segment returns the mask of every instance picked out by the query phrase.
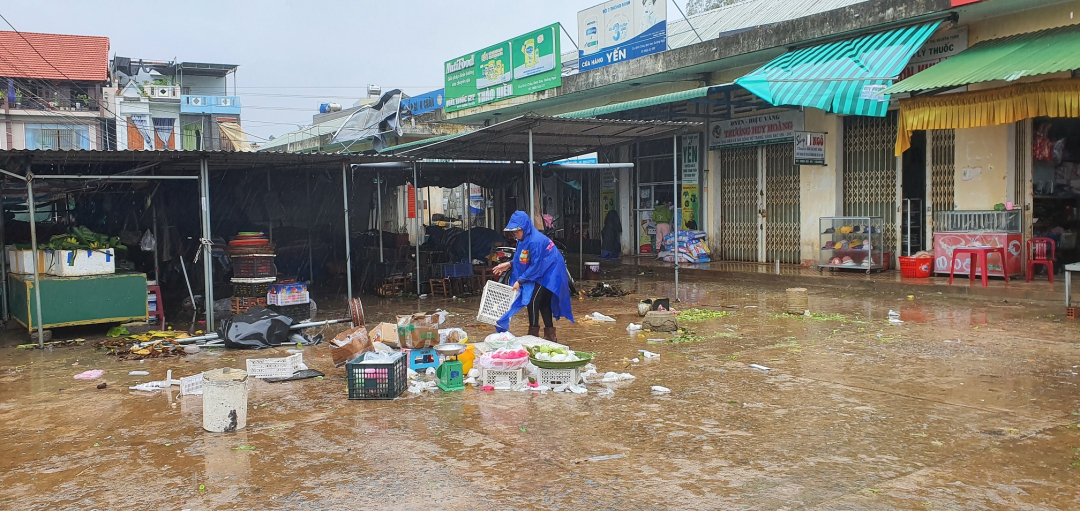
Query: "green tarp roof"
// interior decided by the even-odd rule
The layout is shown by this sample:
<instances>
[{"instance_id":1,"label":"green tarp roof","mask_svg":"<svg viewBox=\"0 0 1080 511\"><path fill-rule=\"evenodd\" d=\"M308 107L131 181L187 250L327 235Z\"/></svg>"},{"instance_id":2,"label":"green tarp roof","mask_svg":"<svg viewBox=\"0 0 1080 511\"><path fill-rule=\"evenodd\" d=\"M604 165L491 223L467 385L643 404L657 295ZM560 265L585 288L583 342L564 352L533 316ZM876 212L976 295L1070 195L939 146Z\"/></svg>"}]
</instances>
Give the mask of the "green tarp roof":
<instances>
[{"instance_id":1,"label":"green tarp roof","mask_svg":"<svg viewBox=\"0 0 1080 511\"><path fill-rule=\"evenodd\" d=\"M902 71L911 57L941 24L941 20L799 49L780 56L734 82L774 105L795 105L811 107L835 113L852 115L885 116L890 99L881 93Z\"/></svg>"},{"instance_id":2,"label":"green tarp roof","mask_svg":"<svg viewBox=\"0 0 1080 511\"><path fill-rule=\"evenodd\" d=\"M938 89L949 89L969 84L1000 80L1011 81L1027 76L1055 73L1080 68L1080 24L983 41L952 57L906 79L887 89L887 93L896 93Z\"/></svg>"},{"instance_id":3,"label":"green tarp roof","mask_svg":"<svg viewBox=\"0 0 1080 511\"><path fill-rule=\"evenodd\" d=\"M554 117L573 118L596 118L600 116L619 112L700 98L706 96L712 91L724 87L724 85L702 87L688 90L629 101L587 109L560 114Z\"/></svg>"}]
</instances>

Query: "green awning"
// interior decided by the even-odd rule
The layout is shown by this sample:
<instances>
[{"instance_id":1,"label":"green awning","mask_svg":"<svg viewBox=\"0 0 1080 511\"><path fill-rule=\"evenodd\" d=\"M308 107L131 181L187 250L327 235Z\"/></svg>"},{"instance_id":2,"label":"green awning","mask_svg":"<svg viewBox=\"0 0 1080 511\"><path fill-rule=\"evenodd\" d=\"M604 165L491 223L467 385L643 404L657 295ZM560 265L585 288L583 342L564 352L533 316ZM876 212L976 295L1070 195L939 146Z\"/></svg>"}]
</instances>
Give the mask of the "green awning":
<instances>
[{"instance_id":1,"label":"green awning","mask_svg":"<svg viewBox=\"0 0 1080 511\"><path fill-rule=\"evenodd\" d=\"M597 118L604 115L665 104L685 101L705 97L712 91L721 89L724 85L703 87L645 98L576 111L569 112L557 115L554 117L573 118Z\"/></svg>"},{"instance_id":2,"label":"green awning","mask_svg":"<svg viewBox=\"0 0 1080 511\"><path fill-rule=\"evenodd\" d=\"M878 116L886 115L890 97L882 93L899 75L911 57L935 31L943 21L939 20L929 23L909 26L841 41L809 47L790 52L775 59L734 82L774 105L796 105L816 108L839 114Z\"/></svg>"},{"instance_id":3,"label":"green awning","mask_svg":"<svg viewBox=\"0 0 1080 511\"><path fill-rule=\"evenodd\" d=\"M1072 25L980 42L964 51L900 82L887 89L886 93L895 93L942 89L946 90L969 84L1000 80L1013 81L1023 77L1061 72L1080 68L1080 25Z\"/></svg>"}]
</instances>

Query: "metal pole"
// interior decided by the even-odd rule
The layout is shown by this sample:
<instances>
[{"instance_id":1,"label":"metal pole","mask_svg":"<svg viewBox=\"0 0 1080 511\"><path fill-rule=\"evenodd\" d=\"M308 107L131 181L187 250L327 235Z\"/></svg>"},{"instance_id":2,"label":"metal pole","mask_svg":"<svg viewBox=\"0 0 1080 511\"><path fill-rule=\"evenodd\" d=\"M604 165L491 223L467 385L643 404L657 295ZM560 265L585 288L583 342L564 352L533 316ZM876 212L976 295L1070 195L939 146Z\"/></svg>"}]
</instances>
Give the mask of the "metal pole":
<instances>
[{"instance_id":1,"label":"metal pole","mask_svg":"<svg viewBox=\"0 0 1080 511\"><path fill-rule=\"evenodd\" d=\"M468 186L468 183L463 183L462 188L462 229L466 229L466 194ZM468 235L468 241L470 242L468 263L471 265L471 232Z\"/></svg>"},{"instance_id":2,"label":"metal pole","mask_svg":"<svg viewBox=\"0 0 1080 511\"><path fill-rule=\"evenodd\" d=\"M381 172L377 172L377 229L379 241L379 259L380 263L385 263L384 258L383 223L382 201L381 199L382 191Z\"/></svg>"},{"instance_id":3,"label":"metal pole","mask_svg":"<svg viewBox=\"0 0 1080 511\"><path fill-rule=\"evenodd\" d=\"M202 236L200 243L200 250L206 251L203 258L204 274L204 298L206 325L206 331L214 331L214 316L213 311L214 307L212 249L210 219L209 186L208 163L207 158L201 158L200 163L200 200L201 204Z\"/></svg>"},{"instance_id":4,"label":"metal pole","mask_svg":"<svg viewBox=\"0 0 1080 511\"><path fill-rule=\"evenodd\" d=\"M579 171L579 232L579 279L584 280L583 267L584 269L583 254L583 208L584 180L583 182L584 170Z\"/></svg>"},{"instance_id":5,"label":"metal pole","mask_svg":"<svg viewBox=\"0 0 1080 511\"><path fill-rule=\"evenodd\" d=\"M351 250L351 244L350 240L351 234L349 220L348 187L348 179L347 177L348 163L343 161L342 166L343 192L344 224L345 232L345 245L346 265L347 287L348 299L351 301L353 297L352 285Z\"/></svg>"},{"instance_id":6,"label":"metal pole","mask_svg":"<svg viewBox=\"0 0 1080 511\"><path fill-rule=\"evenodd\" d=\"M673 243L674 265L675 301L679 301L679 261L680 257L678 240L679 236L679 217L678 213L681 200L679 190L678 159L680 155L678 144L678 135L673 136L673 185L674 197L673 205L675 209L672 212L672 225L674 237Z\"/></svg>"},{"instance_id":7,"label":"metal pole","mask_svg":"<svg viewBox=\"0 0 1080 511\"><path fill-rule=\"evenodd\" d=\"M471 173L467 170L467 177L465 185L466 190L465 201L466 216L465 216L468 227L467 226L468 246L468 262L470 266L473 264L473 260L471 238Z\"/></svg>"},{"instance_id":8,"label":"metal pole","mask_svg":"<svg viewBox=\"0 0 1080 511\"><path fill-rule=\"evenodd\" d=\"M419 201L414 201L414 214L416 225L416 235L417 237L415 247L416 273L416 279L417 295L421 295L420 270L419 247L422 237L420 230L420 214L417 210ZM419 194L417 163L413 161L413 176L414 196Z\"/></svg>"},{"instance_id":9,"label":"metal pole","mask_svg":"<svg viewBox=\"0 0 1080 511\"><path fill-rule=\"evenodd\" d=\"M2 310L2 319L8 321L8 292L7 279L8 275L7 258L6 253L0 256L0 286L3 286L0 290L0 310ZM5 210L0 202L0 248L6 252L5 235ZM1 190L6 179L0 179L0 188Z\"/></svg>"},{"instance_id":10,"label":"metal pole","mask_svg":"<svg viewBox=\"0 0 1080 511\"><path fill-rule=\"evenodd\" d=\"M44 345L43 328L43 321L41 303L40 279L38 270L39 254L37 238L36 222L35 199L32 182L34 178L33 175L28 173L26 180L28 199L28 209L30 224L32 258L34 290L36 311L38 342L38 347L42 349ZM29 323L33 326L33 321Z\"/></svg>"},{"instance_id":11,"label":"metal pole","mask_svg":"<svg viewBox=\"0 0 1080 511\"><path fill-rule=\"evenodd\" d=\"M529 204L530 220L535 223L536 218L535 213L535 188L533 167L534 163L533 140L533 132L531 128L528 132L529 142L528 166L529 178Z\"/></svg>"},{"instance_id":12,"label":"metal pole","mask_svg":"<svg viewBox=\"0 0 1080 511\"><path fill-rule=\"evenodd\" d=\"M153 196L157 194L151 194L151 200L153 231L154 243L153 247L154 269L155 284L160 286L160 275L159 252L158 246L159 242L158 234L159 234L156 210L156 204L153 200Z\"/></svg>"},{"instance_id":13,"label":"metal pole","mask_svg":"<svg viewBox=\"0 0 1080 511\"><path fill-rule=\"evenodd\" d=\"M307 227L307 242L309 265L309 282L313 282L313 252L311 234L312 223L309 223ZM306 196L308 208L308 215L311 215L313 209L311 201L310 172L306 173L305 174Z\"/></svg>"}]
</instances>

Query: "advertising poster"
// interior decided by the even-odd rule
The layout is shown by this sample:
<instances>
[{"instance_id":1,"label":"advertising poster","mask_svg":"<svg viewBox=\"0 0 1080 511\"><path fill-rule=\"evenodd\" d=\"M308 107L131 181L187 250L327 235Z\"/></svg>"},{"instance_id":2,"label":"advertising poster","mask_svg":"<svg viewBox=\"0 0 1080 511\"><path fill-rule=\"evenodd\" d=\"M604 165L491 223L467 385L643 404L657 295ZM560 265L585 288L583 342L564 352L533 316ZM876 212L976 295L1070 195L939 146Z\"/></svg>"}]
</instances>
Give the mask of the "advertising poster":
<instances>
[{"instance_id":1,"label":"advertising poster","mask_svg":"<svg viewBox=\"0 0 1080 511\"><path fill-rule=\"evenodd\" d=\"M417 212L417 207L416 188L412 185L407 185L407 218L416 218Z\"/></svg>"},{"instance_id":2,"label":"advertising poster","mask_svg":"<svg viewBox=\"0 0 1080 511\"><path fill-rule=\"evenodd\" d=\"M616 199L617 201L615 173L611 170L605 170L602 172L601 187L601 218L605 218L608 211L617 209Z\"/></svg>"},{"instance_id":3,"label":"advertising poster","mask_svg":"<svg viewBox=\"0 0 1080 511\"><path fill-rule=\"evenodd\" d=\"M611 0L578 12L579 70L584 71L666 50L667 35L666 30L666 0Z\"/></svg>"},{"instance_id":4,"label":"advertising poster","mask_svg":"<svg viewBox=\"0 0 1080 511\"><path fill-rule=\"evenodd\" d=\"M557 23L446 62L444 68L445 113L452 112L500 100L561 86L560 27Z\"/></svg>"},{"instance_id":5,"label":"advertising poster","mask_svg":"<svg viewBox=\"0 0 1080 511\"><path fill-rule=\"evenodd\" d=\"M700 226L698 221L700 210L699 178L700 172L700 134L690 134L682 137L682 185L680 197L680 206L682 210L682 224L679 229L686 230L699 230Z\"/></svg>"},{"instance_id":6,"label":"advertising poster","mask_svg":"<svg viewBox=\"0 0 1080 511\"><path fill-rule=\"evenodd\" d=\"M825 166L825 147L826 133L801 132L797 132L795 137L794 158L795 165L814 165Z\"/></svg>"}]
</instances>

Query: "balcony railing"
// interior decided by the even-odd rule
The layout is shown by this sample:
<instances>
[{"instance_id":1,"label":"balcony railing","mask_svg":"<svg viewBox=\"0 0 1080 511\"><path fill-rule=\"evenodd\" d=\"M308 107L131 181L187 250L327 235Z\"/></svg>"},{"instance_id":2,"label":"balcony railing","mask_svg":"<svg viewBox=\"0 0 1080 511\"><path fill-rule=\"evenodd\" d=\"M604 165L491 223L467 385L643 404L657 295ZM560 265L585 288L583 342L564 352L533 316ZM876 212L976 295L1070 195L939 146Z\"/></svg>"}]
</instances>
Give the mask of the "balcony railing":
<instances>
[{"instance_id":1,"label":"balcony railing","mask_svg":"<svg viewBox=\"0 0 1080 511\"><path fill-rule=\"evenodd\" d=\"M182 91L180 86L174 85L161 85L143 84L141 87L146 96L153 99L180 99L182 96Z\"/></svg>"},{"instance_id":2,"label":"balcony railing","mask_svg":"<svg viewBox=\"0 0 1080 511\"><path fill-rule=\"evenodd\" d=\"M183 95L180 99L181 113L194 114L230 114L239 115L241 110L240 98L236 96Z\"/></svg>"},{"instance_id":3,"label":"balcony railing","mask_svg":"<svg viewBox=\"0 0 1080 511\"><path fill-rule=\"evenodd\" d=\"M7 100L9 109L40 110L93 112L99 110L99 104L96 98L65 100L47 100L38 98L22 97L0 99L0 101Z\"/></svg>"}]
</instances>

